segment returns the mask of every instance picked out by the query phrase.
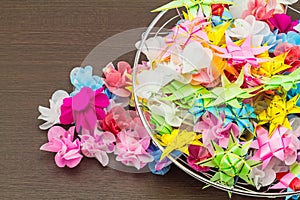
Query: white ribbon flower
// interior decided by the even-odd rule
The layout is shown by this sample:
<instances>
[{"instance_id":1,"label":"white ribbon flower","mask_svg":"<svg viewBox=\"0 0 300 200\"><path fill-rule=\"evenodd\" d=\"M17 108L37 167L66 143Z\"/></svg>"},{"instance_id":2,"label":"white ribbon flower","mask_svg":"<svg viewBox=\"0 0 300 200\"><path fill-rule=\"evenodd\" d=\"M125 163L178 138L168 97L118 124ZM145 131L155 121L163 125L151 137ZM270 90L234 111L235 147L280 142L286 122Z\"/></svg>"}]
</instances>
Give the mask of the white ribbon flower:
<instances>
[{"instance_id":1,"label":"white ribbon flower","mask_svg":"<svg viewBox=\"0 0 300 200\"><path fill-rule=\"evenodd\" d=\"M229 7L230 12L234 18L241 18L242 16L242 14L248 7L249 0L232 0L233 4L234 5L230 6L230 9Z\"/></svg>"},{"instance_id":2,"label":"white ribbon flower","mask_svg":"<svg viewBox=\"0 0 300 200\"><path fill-rule=\"evenodd\" d=\"M196 71L197 72L201 69L205 68L210 67L212 61L213 55L212 51L208 48L204 48L200 43L196 42L190 42L184 49L182 53L182 72L183 74L192 72Z\"/></svg>"},{"instance_id":3,"label":"white ribbon flower","mask_svg":"<svg viewBox=\"0 0 300 200\"><path fill-rule=\"evenodd\" d=\"M183 119L180 116L180 111L173 102L167 102L167 103L157 100L153 99L155 100L150 100L148 103L148 107L152 114L155 114L164 117L166 122L167 123L172 126L175 127L180 127L182 123Z\"/></svg>"},{"instance_id":4,"label":"white ribbon flower","mask_svg":"<svg viewBox=\"0 0 300 200\"><path fill-rule=\"evenodd\" d=\"M180 72L176 71L177 67L176 65L171 62L169 63L162 63L158 64L156 68L154 69L145 70L138 74L137 77L137 83L138 81L136 92L139 97L148 99L150 98L152 94L154 94L158 93L160 89L172 81L175 80L179 81L183 83L189 83L191 79L191 77L181 75Z\"/></svg>"},{"instance_id":5,"label":"white ribbon flower","mask_svg":"<svg viewBox=\"0 0 300 200\"><path fill-rule=\"evenodd\" d=\"M60 108L63 103L63 99L70 97L68 96L70 95L66 92L67 91L59 90L55 92L54 93L49 101L50 103L50 108L42 107L44 106L39 106L38 109L41 114L38 118L39 119L46 121L45 123L39 126L40 129L45 130L49 129L50 128L54 125L59 123L60 122L59 118L61 113Z\"/></svg>"},{"instance_id":6,"label":"white ribbon flower","mask_svg":"<svg viewBox=\"0 0 300 200\"><path fill-rule=\"evenodd\" d=\"M144 45L142 48L142 53L145 54L151 64L154 60L155 60L159 59L161 55L162 50L166 47L166 45L165 41L163 37L157 36L158 37L153 37L146 40ZM140 41L135 44L137 50L140 46L141 41Z\"/></svg>"},{"instance_id":7,"label":"white ribbon flower","mask_svg":"<svg viewBox=\"0 0 300 200\"><path fill-rule=\"evenodd\" d=\"M271 32L269 27L267 23L260 21L256 20L254 16L253 15L249 15L244 19L236 19L234 23L235 27L227 31L228 35L232 37L235 37L239 39L243 39L249 37L247 36L251 36L251 42L253 47L261 46L264 37L270 34Z\"/></svg>"}]
</instances>

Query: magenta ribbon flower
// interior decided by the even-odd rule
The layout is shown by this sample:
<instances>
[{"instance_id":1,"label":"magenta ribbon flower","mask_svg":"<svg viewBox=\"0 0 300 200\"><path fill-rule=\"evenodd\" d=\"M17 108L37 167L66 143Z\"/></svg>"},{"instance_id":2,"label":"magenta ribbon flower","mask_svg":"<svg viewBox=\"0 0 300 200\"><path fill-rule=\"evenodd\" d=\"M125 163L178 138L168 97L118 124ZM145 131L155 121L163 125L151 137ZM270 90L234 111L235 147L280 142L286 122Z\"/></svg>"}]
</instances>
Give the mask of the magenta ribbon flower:
<instances>
[{"instance_id":1,"label":"magenta ribbon flower","mask_svg":"<svg viewBox=\"0 0 300 200\"><path fill-rule=\"evenodd\" d=\"M67 132L64 128L57 126L55 126L50 129L48 133L48 143L45 144L40 147L40 150L57 153L55 157L55 162L58 167L63 167L68 166L69 168L73 168L79 164L83 156L80 153L80 142L77 138L75 141L73 141L74 137L74 131L75 127L71 127Z\"/></svg>"},{"instance_id":2,"label":"magenta ribbon flower","mask_svg":"<svg viewBox=\"0 0 300 200\"><path fill-rule=\"evenodd\" d=\"M197 163L201 161L205 160L211 157L211 155L208 150L208 149L205 148L197 145L189 145L188 149L189 153L189 158L188 156L187 161L190 167L191 167L195 170L199 172L205 172L210 170L210 168L209 167L201 166L195 163Z\"/></svg>"},{"instance_id":3,"label":"magenta ribbon flower","mask_svg":"<svg viewBox=\"0 0 300 200\"><path fill-rule=\"evenodd\" d=\"M76 132L80 132L82 128L91 132L95 130L97 120L101 120L105 118L105 113L104 109L109 105L109 99L106 95L101 92L103 92L103 88L94 91L90 88L84 87L74 96L69 98L65 98L61 107L61 111L60 122L67 125L75 122L76 126Z\"/></svg>"},{"instance_id":4,"label":"magenta ribbon flower","mask_svg":"<svg viewBox=\"0 0 300 200\"><path fill-rule=\"evenodd\" d=\"M253 141L252 146L253 148L257 148L258 150L253 157L254 160L259 159L263 161L262 169L265 169L268 165L272 158L277 158L282 161L287 165L292 165L296 161L297 157L297 152L300 148L300 143L296 136L288 133L289 129L281 126L277 128L271 138L269 138L269 132L265 129L259 126L257 128L257 140Z\"/></svg>"},{"instance_id":5,"label":"magenta ribbon flower","mask_svg":"<svg viewBox=\"0 0 300 200\"><path fill-rule=\"evenodd\" d=\"M271 18L269 20L272 24L272 25L278 29L280 33L286 33L290 31L295 31L294 28L296 26L300 23L299 22L298 20L292 21L292 20L291 16L284 14L276 14Z\"/></svg>"}]
</instances>

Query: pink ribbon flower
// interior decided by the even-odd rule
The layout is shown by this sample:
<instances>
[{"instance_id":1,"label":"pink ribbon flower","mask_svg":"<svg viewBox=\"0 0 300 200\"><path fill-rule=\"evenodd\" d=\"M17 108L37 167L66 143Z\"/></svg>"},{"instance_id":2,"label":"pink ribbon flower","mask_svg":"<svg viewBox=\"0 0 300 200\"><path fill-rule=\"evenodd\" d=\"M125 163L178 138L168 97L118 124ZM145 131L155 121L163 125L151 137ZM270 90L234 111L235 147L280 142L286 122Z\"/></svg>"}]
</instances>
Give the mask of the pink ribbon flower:
<instances>
[{"instance_id":1,"label":"pink ribbon flower","mask_svg":"<svg viewBox=\"0 0 300 200\"><path fill-rule=\"evenodd\" d=\"M291 68L287 70L290 72L294 72L293 71L300 67L300 48L299 46L288 43L280 43L275 49L274 51L274 55L277 56L281 54L286 53L285 61L285 65L286 64L291 66Z\"/></svg>"},{"instance_id":2,"label":"pink ribbon flower","mask_svg":"<svg viewBox=\"0 0 300 200\"><path fill-rule=\"evenodd\" d=\"M248 9L243 12L242 17L242 18L246 18L248 15L252 15L258 20L263 21L267 21L273 14L277 5L277 4L276 0L268 0L270 1L262 0L250 0L248 4Z\"/></svg>"},{"instance_id":3,"label":"pink ribbon flower","mask_svg":"<svg viewBox=\"0 0 300 200\"><path fill-rule=\"evenodd\" d=\"M132 69L130 65L126 62L121 62L117 63L118 69L116 70L112 63L109 63L103 70L105 78L102 79L102 80L109 91L118 96L123 97L129 97L131 94L127 87L130 87L132 83L131 79Z\"/></svg>"},{"instance_id":4,"label":"pink ribbon flower","mask_svg":"<svg viewBox=\"0 0 300 200\"><path fill-rule=\"evenodd\" d=\"M97 120L102 120L105 116L105 112L103 109L109 105L109 100L106 95L102 93L103 88L94 91L90 88L84 87L74 96L69 98L65 98L61 107L61 111L60 122L63 124L71 124L75 121L77 132L80 132L82 128L91 132L95 130Z\"/></svg>"},{"instance_id":5,"label":"pink ribbon flower","mask_svg":"<svg viewBox=\"0 0 300 200\"><path fill-rule=\"evenodd\" d=\"M282 161L287 165L292 165L296 161L297 157L297 152L300 148L300 142L296 135L290 133L289 129L281 126L276 129L273 135L269 139L269 132L265 129L259 126L256 128L257 132L257 141L253 141L252 147L258 149L258 150L253 157L254 160L259 159L263 161L262 169L265 169L268 165L272 158L277 158Z\"/></svg>"},{"instance_id":6,"label":"pink ribbon flower","mask_svg":"<svg viewBox=\"0 0 300 200\"><path fill-rule=\"evenodd\" d=\"M137 127L133 130L122 130L117 136L117 141L116 148L114 153L117 155L116 160L119 161L128 166L132 166L138 169L138 170L142 168L148 163L153 161L153 157L146 151L148 148L150 144L150 138L145 129L146 128L139 126L141 127Z\"/></svg>"},{"instance_id":7,"label":"pink ribbon flower","mask_svg":"<svg viewBox=\"0 0 300 200\"><path fill-rule=\"evenodd\" d=\"M107 153L111 153L113 152L115 147L114 143L116 140L115 135L109 132L103 132L99 130L97 127L92 135L91 135L87 132L86 134L84 131L83 135L79 136L81 139L81 150L84 155L91 158L94 157L104 166L107 166L109 162L109 158L107 154Z\"/></svg>"},{"instance_id":8,"label":"pink ribbon flower","mask_svg":"<svg viewBox=\"0 0 300 200\"><path fill-rule=\"evenodd\" d=\"M57 126L55 126L50 129L48 133L48 140L49 142L41 146L40 149L44 151L53 152L57 153L55 157L55 161L57 166L59 167L63 167L68 166L69 168L73 168L79 164L83 156L80 153L80 142L77 138L75 141L73 141L74 137L74 127L72 127L67 131L61 127Z\"/></svg>"},{"instance_id":9,"label":"pink ribbon flower","mask_svg":"<svg viewBox=\"0 0 300 200\"><path fill-rule=\"evenodd\" d=\"M233 123L230 123L223 127L224 123L224 119L225 119L224 113L220 113L220 117L216 117L216 116L209 112L205 112L202 117L202 121L199 121L195 126L195 132L199 132L202 133L203 145L209 147L210 152L212 152L210 148L210 142L212 141L217 142L220 146L226 148L227 146L231 131L235 137L238 137L239 133L239 129L237 125Z\"/></svg>"}]
</instances>

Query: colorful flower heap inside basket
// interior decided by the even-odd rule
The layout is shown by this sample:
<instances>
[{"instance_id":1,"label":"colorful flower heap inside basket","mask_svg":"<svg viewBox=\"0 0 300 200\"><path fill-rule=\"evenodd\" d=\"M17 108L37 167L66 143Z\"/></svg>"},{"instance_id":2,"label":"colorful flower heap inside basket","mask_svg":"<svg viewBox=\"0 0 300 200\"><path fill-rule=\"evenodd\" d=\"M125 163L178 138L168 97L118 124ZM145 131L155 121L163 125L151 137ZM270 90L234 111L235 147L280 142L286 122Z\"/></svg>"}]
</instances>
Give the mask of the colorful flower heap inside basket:
<instances>
[{"instance_id":1,"label":"colorful flower heap inside basket","mask_svg":"<svg viewBox=\"0 0 300 200\"><path fill-rule=\"evenodd\" d=\"M70 77L74 90L71 94L61 90L55 92L50 100L50 108L39 107L40 114L39 119L47 121L39 127L48 131L48 142L41 146L42 150L56 153L54 162L60 167L76 167L84 156L97 159L104 167L109 164L109 154L114 154L116 159L125 165L141 169L147 165L153 173L164 175L170 168L169 156L183 159L194 171L211 174L211 181L227 186L232 187L241 182L265 191L296 192L300 190L300 117L300 26L298 20L293 21L285 12L288 5L295 3L298 0L245 0L241 1L213 0L176 0L155 10L155 12L183 8L180 20L165 37L158 36L147 39L143 47L139 41L136 45L146 55L148 60L137 66L135 89L136 101L139 105L134 104L132 90L133 70L127 62L118 62L116 69L111 62L103 70L103 77L94 75L92 66L77 67L72 70ZM151 141L149 133L135 110L135 105L143 110L143 115L155 133L153 137L156 143L164 147L163 153Z\"/></svg>"},{"instance_id":2,"label":"colorful flower heap inside basket","mask_svg":"<svg viewBox=\"0 0 300 200\"><path fill-rule=\"evenodd\" d=\"M198 172L209 172L212 181L230 188L239 183L244 183L258 191L296 192L300 190L300 142L298 138L300 134L300 34L299 20L294 21L285 12L287 5L297 1L265 0L233 1L219 0L175 0L155 10L162 11L173 9L183 8L181 18L166 37L155 36L137 44L149 60L138 66L136 77L135 93L138 98L138 102L152 132L154 139L164 150L160 159L164 158L174 151L182 154L181 159L185 159L189 166Z\"/></svg>"}]
</instances>

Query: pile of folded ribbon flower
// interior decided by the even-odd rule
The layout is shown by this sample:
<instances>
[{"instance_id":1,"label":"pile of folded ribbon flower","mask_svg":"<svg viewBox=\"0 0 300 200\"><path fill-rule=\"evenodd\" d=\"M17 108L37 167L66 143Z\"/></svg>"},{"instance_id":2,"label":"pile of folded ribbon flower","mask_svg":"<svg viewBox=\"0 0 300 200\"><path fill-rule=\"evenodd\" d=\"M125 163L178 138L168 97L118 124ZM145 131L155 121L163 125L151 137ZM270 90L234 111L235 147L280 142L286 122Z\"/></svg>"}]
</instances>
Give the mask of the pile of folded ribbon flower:
<instances>
[{"instance_id":1,"label":"pile of folded ribbon flower","mask_svg":"<svg viewBox=\"0 0 300 200\"><path fill-rule=\"evenodd\" d=\"M39 127L48 131L48 143L42 145L41 150L56 152L55 161L59 167L67 166L71 168L77 166L84 156L94 157L104 166L108 165L110 153L115 154L117 160L125 165L141 169L147 165L153 173L164 175L170 168L171 162L167 156L183 157L191 168L198 172L216 171L210 180L231 187L239 181L252 185L258 190L265 186L267 190L290 191L300 191L300 117L300 27L299 20L294 20L286 14L286 8L298 0L175 0L153 11L156 12L174 9L181 13L181 18L173 27L167 36L157 36L147 39L144 46L140 47L148 59L137 66L137 82L135 91L144 114L155 133L155 141L166 149L162 152L154 145L135 108L132 91L132 76L133 70L127 62L119 62L115 68L111 62L103 70L103 77L95 75L91 66L73 68L70 77L74 90L71 94L61 90L55 92L50 100L50 108L39 107L40 119L47 121ZM67 131L59 125L70 125ZM139 41L136 46L141 46Z\"/></svg>"}]
</instances>

